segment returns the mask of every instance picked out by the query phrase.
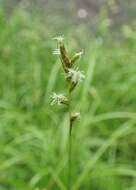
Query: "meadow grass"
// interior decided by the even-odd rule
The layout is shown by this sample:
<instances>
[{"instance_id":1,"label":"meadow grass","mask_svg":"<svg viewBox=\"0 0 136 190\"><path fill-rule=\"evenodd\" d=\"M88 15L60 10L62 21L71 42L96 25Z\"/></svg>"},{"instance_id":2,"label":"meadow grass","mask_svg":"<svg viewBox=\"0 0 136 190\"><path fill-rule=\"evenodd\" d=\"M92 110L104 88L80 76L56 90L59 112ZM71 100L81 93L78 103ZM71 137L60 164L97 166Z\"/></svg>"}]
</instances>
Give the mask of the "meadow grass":
<instances>
[{"instance_id":1,"label":"meadow grass","mask_svg":"<svg viewBox=\"0 0 136 190\"><path fill-rule=\"evenodd\" d=\"M1 13L0 20L0 121L0 190L58 190L67 190L67 143L68 139L67 118L66 108L58 108L50 106L49 99L51 92L55 91L66 90L65 84L61 80L63 76L58 60L52 54L53 45L52 38L55 35L53 31L27 15L22 13L17 13L8 20ZM72 173L72 190L136 190L136 92L135 88L136 80L136 63L135 59L136 45L136 36L132 27L126 26L120 29L120 34L113 35L109 32L103 33L100 31L98 36L93 36L86 31L83 38L78 29L65 32L68 48L79 50L79 44L85 48L85 54L80 63L80 67L85 71L86 75L83 85L79 86L75 93L73 102L77 109L81 110L81 120L76 123L73 132ZM71 45L71 35L72 37L72 48Z\"/></svg>"}]
</instances>

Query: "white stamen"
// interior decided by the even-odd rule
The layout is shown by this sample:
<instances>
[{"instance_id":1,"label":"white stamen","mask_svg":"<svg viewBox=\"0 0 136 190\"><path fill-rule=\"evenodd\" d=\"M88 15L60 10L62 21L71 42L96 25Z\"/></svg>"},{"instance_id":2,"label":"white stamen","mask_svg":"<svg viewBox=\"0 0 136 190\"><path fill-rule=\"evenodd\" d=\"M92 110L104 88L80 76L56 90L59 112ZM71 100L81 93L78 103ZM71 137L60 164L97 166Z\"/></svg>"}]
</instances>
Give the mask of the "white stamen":
<instances>
[{"instance_id":1,"label":"white stamen","mask_svg":"<svg viewBox=\"0 0 136 190\"><path fill-rule=\"evenodd\" d=\"M62 36L57 36L59 37L55 37L52 39L57 40L58 43L61 43L64 39L64 37Z\"/></svg>"},{"instance_id":2,"label":"white stamen","mask_svg":"<svg viewBox=\"0 0 136 190\"><path fill-rule=\"evenodd\" d=\"M54 104L60 105L64 103L64 104L68 101L67 96L66 98L63 94L59 94L53 93L51 96L51 105L56 105Z\"/></svg>"},{"instance_id":3,"label":"white stamen","mask_svg":"<svg viewBox=\"0 0 136 190\"><path fill-rule=\"evenodd\" d=\"M52 53L54 54L52 55L60 55L60 49L54 49Z\"/></svg>"},{"instance_id":4,"label":"white stamen","mask_svg":"<svg viewBox=\"0 0 136 190\"><path fill-rule=\"evenodd\" d=\"M81 82L82 82L85 77L85 76L82 72L77 69L76 70L72 69L68 69L68 74L67 72L66 78L70 79L71 81L72 82L76 84L76 83Z\"/></svg>"}]
</instances>

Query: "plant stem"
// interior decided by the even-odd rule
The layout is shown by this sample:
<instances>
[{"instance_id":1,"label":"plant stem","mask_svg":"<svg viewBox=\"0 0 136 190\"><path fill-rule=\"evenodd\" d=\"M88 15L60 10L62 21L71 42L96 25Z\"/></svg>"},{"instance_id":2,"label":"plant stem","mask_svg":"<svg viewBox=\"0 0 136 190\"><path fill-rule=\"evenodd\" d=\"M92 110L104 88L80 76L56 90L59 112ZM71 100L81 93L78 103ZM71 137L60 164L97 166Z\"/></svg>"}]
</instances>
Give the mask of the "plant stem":
<instances>
[{"instance_id":1,"label":"plant stem","mask_svg":"<svg viewBox=\"0 0 136 190\"><path fill-rule=\"evenodd\" d=\"M69 143L68 147L69 145L68 150L68 190L71 190L71 176L72 162L72 138L71 133L69 128Z\"/></svg>"},{"instance_id":2,"label":"plant stem","mask_svg":"<svg viewBox=\"0 0 136 190\"><path fill-rule=\"evenodd\" d=\"M71 172L72 168L72 125L73 123L71 119L71 93L69 90L69 104L68 108L69 114L69 132L68 137L69 135L68 140L68 190L71 190L72 180L72 175L71 177L72 171Z\"/></svg>"}]
</instances>

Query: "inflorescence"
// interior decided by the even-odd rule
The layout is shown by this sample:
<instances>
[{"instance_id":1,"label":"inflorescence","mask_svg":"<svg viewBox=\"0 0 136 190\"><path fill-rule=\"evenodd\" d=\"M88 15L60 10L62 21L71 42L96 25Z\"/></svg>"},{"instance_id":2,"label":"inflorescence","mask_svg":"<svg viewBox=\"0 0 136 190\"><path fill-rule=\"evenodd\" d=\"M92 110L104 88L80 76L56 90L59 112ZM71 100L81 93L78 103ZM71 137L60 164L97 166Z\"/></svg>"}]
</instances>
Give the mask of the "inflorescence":
<instances>
[{"instance_id":1,"label":"inflorescence","mask_svg":"<svg viewBox=\"0 0 136 190\"><path fill-rule=\"evenodd\" d=\"M57 48L53 50L53 54L56 55L58 55L61 61L64 72L65 80L66 80L68 84L69 92L71 94L77 85L78 83L82 82L85 77L82 71L80 71L78 67L75 66L76 62L80 60L83 53L83 51L78 52L73 55L75 56L70 57L64 44L64 40L63 36L59 36L59 37L52 38L57 41ZM53 93L51 96L51 105L63 105L61 104L69 105L69 96L68 98L64 95L63 94L59 94ZM78 112L74 112L76 113L71 113L71 120L75 120L75 118L79 118L80 117L80 113Z\"/></svg>"}]
</instances>

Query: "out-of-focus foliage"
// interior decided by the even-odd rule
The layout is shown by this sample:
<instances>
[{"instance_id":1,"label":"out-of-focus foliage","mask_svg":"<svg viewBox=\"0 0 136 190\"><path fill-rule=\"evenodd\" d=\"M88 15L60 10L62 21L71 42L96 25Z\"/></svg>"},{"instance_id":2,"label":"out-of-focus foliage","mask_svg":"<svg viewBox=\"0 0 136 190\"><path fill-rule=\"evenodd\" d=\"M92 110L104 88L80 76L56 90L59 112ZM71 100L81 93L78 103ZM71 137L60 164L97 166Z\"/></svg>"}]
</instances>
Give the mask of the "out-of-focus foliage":
<instances>
[{"instance_id":1,"label":"out-of-focus foliage","mask_svg":"<svg viewBox=\"0 0 136 190\"><path fill-rule=\"evenodd\" d=\"M61 82L63 73L58 63L57 57L52 55L52 50L55 45L52 39L63 25L59 28L48 25L44 25L36 18L23 11L16 11L9 19L1 11L0 18L0 123L0 190L35 190L40 189L66 190L67 178L67 114L64 108L51 107L49 101L50 94L56 89L65 89L65 82ZM85 49L85 53L84 57L80 62L82 69L86 75L86 79L75 95L74 103L81 109L81 121L77 122L74 129L73 148L73 186L72 190L131 190L135 190L136 186L136 98L136 92L135 88L136 80L136 63L135 59L136 45L136 35L134 30L134 26L123 25L118 32L111 32L109 25L109 21L105 16L105 12L104 11L98 21L95 34L87 31L85 27L81 25L77 27L73 26L63 29L69 51Z\"/></svg>"},{"instance_id":2,"label":"out-of-focus foliage","mask_svg":"<svg viewBox=\"0 0 136 190\"><path fill-rule=\"evenodd\" d=\"M70 1L64 0L55 0L57 1L51 0L1 0L0 2L4 9L7 15L11 15L13 11L17 8L21 8L30 12L38 16L43 17L43 22L47 17L51 23L59 18L62 21L64 18L64 22L69 22L72 24L78 24L83 23L89 26L91 25L95 26L97 19L102 8L106 8L108 10L108 14L112 21L112 25L115 26L119 27L121 24L125 23L129 23L134 20L135 20L136 13L135 9L136 5L136 1L134 0L81 0L68 0Z\"/></svg>"}]
</instances>

